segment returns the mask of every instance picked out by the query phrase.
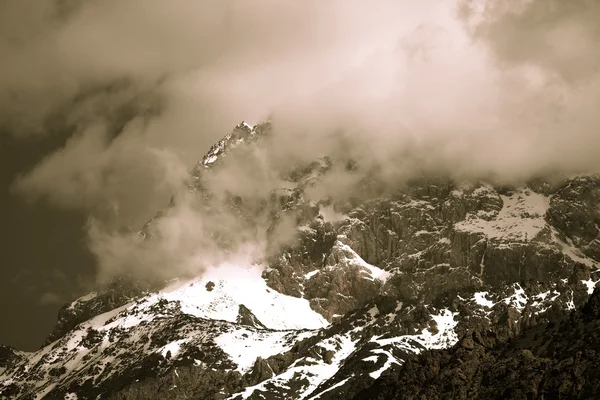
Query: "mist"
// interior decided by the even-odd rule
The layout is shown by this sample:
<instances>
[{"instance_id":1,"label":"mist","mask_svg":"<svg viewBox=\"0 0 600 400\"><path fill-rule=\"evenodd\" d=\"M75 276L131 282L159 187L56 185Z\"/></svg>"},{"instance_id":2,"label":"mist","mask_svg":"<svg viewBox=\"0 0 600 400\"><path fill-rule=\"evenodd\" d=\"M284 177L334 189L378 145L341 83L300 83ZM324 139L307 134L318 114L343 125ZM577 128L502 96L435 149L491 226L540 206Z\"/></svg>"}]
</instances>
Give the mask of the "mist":
<instances>
[{"instance_id":1,"label":"mist","mask_svg":"<svg viewBox=\"0 0 600 400\"><path fill-rule=\"evenodd\" d=\"M218 264L226 253L205 235L217 225L226 227L238 250L256 255L266 239L224 211L212 222L193 201L181 201L159 225L167 239L150 250L132 251L133 232L167 204L172 195L180 194L191 168L213 144L244 119L254 124L271 117L274 135L263 153L251 155L253 169L240 161L214 173L209 186L216 195L227 193L253 199L280 185L281 171L327 154L353 160L385 182L395 184L423 174L443 173L454 179L488 179L505 183L521 182L536 176L598 172L600 87L598 43L600 6L591 1L529 0L480 1L400 0L305 2L181 0L173 4L157 0L24 2L0 2L0 86L0 125L18 137L49 134L48 125L58 117L72 135L63 148L47 156L13 183L13 192L31 201L48 201L60 207L83 209L91 215L89 248L99 257L100 277L133 271L156 274L166 265L181 265L174 274L187 273L192 265ZM338 170L307 194L314 199L350 195L360 177Z\"/></svg>"}]
</instances>

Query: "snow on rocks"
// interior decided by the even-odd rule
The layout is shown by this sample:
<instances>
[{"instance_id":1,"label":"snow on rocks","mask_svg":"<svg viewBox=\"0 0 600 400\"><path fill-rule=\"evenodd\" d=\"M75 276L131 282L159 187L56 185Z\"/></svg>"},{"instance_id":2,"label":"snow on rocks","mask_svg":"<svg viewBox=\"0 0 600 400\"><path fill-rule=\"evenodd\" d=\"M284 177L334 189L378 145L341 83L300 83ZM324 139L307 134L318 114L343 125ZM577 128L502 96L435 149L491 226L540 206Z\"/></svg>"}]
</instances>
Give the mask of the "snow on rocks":
<instances>
[{"instance_id":1,"label":"snow on rocks","mask_svg":"<svg viewBox=\"0 0 600 400\"><path fill-rule=\"evenodd\" d=\"M561 236L555 228L551 228L551 235L554 242L558 244L562 253L568 256L572 260L583 264L589 267L594 268L598 267L599 263L593 259L587 256L579 249L574 246L573 241L569 238L565 236L565 241L560 239Z\"/></svg>"},{"instance_id":2,"label":"snow on rocks","mask_svg":"<svg viewBox=\"0 0 600 400\"><path fill-rule=\"evenodd\" d=\"M375 336L371 338L371 342L376 344L380 347L371 350L371 353L385 357L385 363L377 370L370 373L370 375L373 379L377 379L386 370L394 364L400 365L404 364L402 360L393 355L391 349L396 348L411 353L419 353L425 349L440 349L450 347L457 343L459 339L454 329L459 322L454 318L459 314L454 313L447 309L443 309L437 314L433 314L430 316L437 326L437 332L433 333L427 328L423 329L420 334L410 335L405 335L388 338L382 338L382 336ZM364 359L372 362L371 356Z\"/></svg>"},{"instance_id":3,"label":"snow on rocks","mask_svg":"<svg viewBox=\"0 0 600 400\"><path fill-rule=\"evenodd\" d=\"M310 400L315 399L315 400L321 398L322 395L346 384L353 376L352 375L337 383L322 391L315 395L310 397Z\"/></svg>"},{"instance_id":4,"label":"snow on rocks","mask_svg":"<svg viewBox=\"0 0 600 400\"><path fill-rule=\"evenodd\" d=\"M223 155L231 149L236 147L239 143L244 143L246 135L255 135L255 127L243 121L242 121L235 129L216 144L212 146L209 151L200 163L202 165L206 168L210 167Z\"/></svg>"},{"instance_id":5,"label":"snow on rocks","mask_svg":"<svg viewBox=\"0 0 600 400\"><path fill-rule=\"evenodd\" d=\"M590 296L593 293L594 289L600 280L600 279L596 280L588 279L590 280L583 280L581 281L583 284L587 286L587 291Z\"/></svg>"},{"instance_id":6,"label":"snow on rocks","mask_svg":"<svg viewBox=\"0 0 600 400\"><path fill-rule=\"evenodd\" d=\"M322 316L311 309L308 300L284 295L268 287L265 281L261 276L262 268L257 265L246 266L228 265L223 265L207 270L201 278L183 283L178 283L156 295L149 301L155 302L162 298L171 301L180 301L182 312L203 318L212 319L219 319L233 322L237 319L240 305L244 305L256 316L258 320L268 328L275 329L317 329L328 325L327 321Z\"/></svg>"},{"instance_id":7,"label":"snow on rocks","mask_svg":"<svg viewBox=\"0 0 600 400\"><path fill-rule=\"evenodd\" d=\"M518 284L514 284L514 293L503 300L505 304L510 305L516 308L520 313L524 309L528 302L528 297L523 288Z\"/></svg>"},{"instance_id":8,"label":"snow on rocks","mask_svg":"<svg viewBox=\"0 0 600 400\"><path fill-rule=\"evenodd\" d=\"M249 371L258 357L266 358L276 354L281 354L287 351L298 341L304 338L311 336L313 332L304 332L299 334L293 331L280 331L274 332L270 331L262 332L245 328L241 328L234 331L227 332L219 336L215 339L215 343L222 348L237 365L237 370L244 373Z\"/></svg>"},{"instance_id":9,"label":"snow on rocks","mask_svg":"<svg viewBox=\"0 0 600 400\"><path fill-rule=\"evenodd\" d=\"M81 324L59 340L30 355L21 368L15 370L0 383L6 385L13 378L30 385L30 392L45 396L59 384L66 384L71 376L85 376L95 370L94 374L101 373L104 379L119 371L119 367L152 353L159 354L165 359L175 359L191 347L206 346L217 346L242 372L251 367L257 357L265 357L287 351L297 341L311 334L310 329L320 328L329 325L325 319L311 309L307 300L284 295L269 288L262 278L260 266L223 265L218 268L209 269L202 278L183 283L175 283L161 291L97 316ZM258 329L236 324L241 304L250 310L268 329ZM186 313L192 318L188 322L174 325L175 321L184 321ZM61 372L53 372L52 379L40 379L44 375L49 374L51 370ZM148 340L150 336L165 337L157 342ZM110 361L111 370L104 370ZM42 375L31 374L31 369Z\"/></svg>"},{"instance_id":10,"label":"snow on rocks","mask_svg":"<svg viewBox=\"0 0 600 400\"><path fill-rule=\"evenodd\" d=\"M93 299L97 296L97 292L93 291L77 299L70 304L69 304L68 308L71 309L75 308L76 305L80 303L84 303Z\"/></svg>"},{"instance_id":11,"label":"snow on rocks","mask_svg":"<svg viewBox=\"0 0 600 400\"><path fill-rule=\"evenodd\" d=\"M454 330L458 322L454 319L457 314L445 309L438 314L432 314L431 319L436 323L437 329L437 333L433 333L426 327L420 334L412 335L406 335L390 338L373 337L371 341L383 346L393 344L414 352L419 352L421 351L410 342L416 343L424 349L440 349L452 346L458 341L458 337Z\"/></svg>"},{"instance_id":12,"label":"snow on rocks","mask_svg":"<svg viewBox=\"0 0 600 400\"><path fill-rule=\"evenodd\" d=\"M349 334L339 334L321 340L312 347L324 349L333 353L332 359L327 362L321 359L310 356L298 359L284 372L260 383L254 386L248 387L239 395L232 396L231 399L248 399L253 393L268 392L278 389L285 391L291 386L290 382L294 381L294 386L299 385L302 387L298 389L298 396L293 397L299 400L306 399L318 399L325 391L313 394L314 391L324 382L331 378L339 369L343 363L352 353L355 350L357 341L350 338Z\"/></svg>"},{"instance_id":13,"label":"snow on rocks","mask_svg":"<svg viewBox=\"0 0 600 400\"><path fill-rule=\"evenodd\" d=\"M459 231L482 233L491 239L497 239L523 241L528 241L534 239L547 224L544 217L549 207L550 201L548 197L534 192L532 190L523 188L516 190L512 195L501 195L503 207L495 216L487 216L484 218L476 214L468 214L464 221L459 222L454 225L455 229Z\"/></svg>"},{"instance_id":14,"label":"snow on rocks","mask_svg":"<svg viewBox=\"0 0 600 400\"><path fill-rule=\"evenodd\" d=\"M478 292L474 294L474 299L476 303L477 304L487 308L491 308L493 307L495 303L487 299L488 292L484 292Z\"/></svg>"},{"instance_id":15,"label":"snow on rocks","mask_svg":"<svg viewBox=\"0 0 600 400\"><path fill-rule=\"evenodd\" d=\"M189 342L189 339L180 339L175 341L174 341L164 346L160 351L160 353L164 356L162 357L167 357L168 355L173 356L177 355L178 354L182 344Z\"/></svg>"},{"instance_id":16,"label":"snow on rocks","mask_svg":"<svg viewBox=\"0 0 600 400\"><path fill-rule=\"evenodd\" d=\"M374 349L371 353L382 354L387 357L384 365L377 370L368 374L374 379L378 379L384 371L391 367L392 364L402 365L402 361L399 360L392 354L389 351L381 349Z\"/></svg>"},{"instance_id":17,"label":"snow on rocks","mask_svg":"<svg viewBox=\"0 0 600 400\"><path fill-rule=\"evenodd\" d=\"M382 269L372 265L363 260L351 247L338 240L333 246L332 253L335 254L335 261L339 264L350 266L356 266L362 268L364 271L366 279L374 280L376 279L384 282L390 277L390 273Z\"/></svg>"}]
</instances>

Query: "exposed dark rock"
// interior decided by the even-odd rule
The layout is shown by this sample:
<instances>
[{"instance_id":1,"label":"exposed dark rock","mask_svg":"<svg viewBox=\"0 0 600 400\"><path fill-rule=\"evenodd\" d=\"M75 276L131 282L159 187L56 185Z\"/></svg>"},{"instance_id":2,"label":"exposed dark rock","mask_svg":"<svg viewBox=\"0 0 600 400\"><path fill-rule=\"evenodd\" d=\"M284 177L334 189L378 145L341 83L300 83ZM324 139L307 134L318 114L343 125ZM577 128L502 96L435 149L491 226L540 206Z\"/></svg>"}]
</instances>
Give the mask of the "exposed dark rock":
<instances>
[{"instance_id":1,"label":"exposed dark rock","mask_svg":"<svg viewBox=\"0 0 600 400\"><path fill-rule=\"evenodd\" d=\"M22 353L11 347L7 346L0 345L0 373L8 369L12 368L20 362L24 360L24 356Z\"/></svg>"},{"instance_id":2,"label":"exposed dark rock","mask_svg":"<svg viewBox=\"0 0 600 400\"><path fill-rule=\"evenodd\" d=\"M211 281L209 281L205 286L206 290L209 292L211 292L213 289L215 285L215 283Z\"/></svg>"},{"instance_id":3,"label":"exposed dark rock","mask_svg":"<svg viewBox=\"0 0 600 400\"><path fill-rule=\"evenodd\" d=\"M238 314L236 322L241 325L245 325L250 326L256 328L266 328L264 324L260 322L256 316L245 306L243 304L239 305Z\"/></svg>"},{"instance_id":4,"label":"exposed dark rock","mask_svg":"<svg viewBox=\"0 0 600 400\"><path fill-rule=\"evenodd\" d=\"M598 398L600 394L600 376L597 371L600 366L600 340L596 334L600 324L600 289L596 289L581 311L569 315L565 314L551 324L532 326L509 340L498 340L494 330L482 332L475 331L450 349L429 351L407 360L403 367L384 375L371 386L355 395L355 399L529 399L569 398L578 399Z\"/></svg>"},{"instance_id":5,"label":"exposed dark rock","mask_svg":"<svg viewBox=\"0 0 600 400\"><path fill-rule=\"evenodd\" d=\"M263 357L258 357L255 362L251 373L248 378L247 381L248 386L252 386L264 381L274 376L273 370L267 361L262 358Z\"/></svg>"},{"instance_id":6,"label":"exposed dark rock","mask_svg":"<svg viewBox=\"0 0 600 400\"><path fill-rule=\"evenodd\" d=\"M101 289L89 299L84 298L78 301L64 305L59 312L58 321L52 332L48 337L44 345L47 345L62 337L80 323L84 322L95 316L114 309L127 303L151 289L151 286L145 283L134 280L128 277L114 278L104 289Z\"/></svg>"}]
</instances>

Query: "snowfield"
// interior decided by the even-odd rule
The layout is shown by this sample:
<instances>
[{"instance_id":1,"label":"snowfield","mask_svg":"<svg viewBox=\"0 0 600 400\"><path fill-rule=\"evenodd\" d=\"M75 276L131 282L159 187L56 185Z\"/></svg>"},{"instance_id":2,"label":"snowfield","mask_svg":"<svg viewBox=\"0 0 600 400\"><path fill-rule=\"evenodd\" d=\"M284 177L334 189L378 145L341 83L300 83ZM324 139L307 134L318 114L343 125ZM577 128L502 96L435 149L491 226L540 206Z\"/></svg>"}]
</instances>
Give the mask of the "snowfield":
<instances>
[{"instance_id":1,"label":"snowfield","mask_svg":"<svg viewBox=\"0 0 600 400\"><path fill-rule=\"evenodd\" d=\"M182 311L200 318L225 320L231 322L236 322L240 305L247 307L267 328L280 330L297 329L316 329L324 327L330 324L322 316L311 309L308 300L284 295L268 287L261 275L263 268L257 265L243 266L225 265L208 269L200 279L174 284L148 299L148 303L154 303L163 298L169 301L180 301ZM211 283L215 285L209 291Z\"/></svg>"}]
</instances>

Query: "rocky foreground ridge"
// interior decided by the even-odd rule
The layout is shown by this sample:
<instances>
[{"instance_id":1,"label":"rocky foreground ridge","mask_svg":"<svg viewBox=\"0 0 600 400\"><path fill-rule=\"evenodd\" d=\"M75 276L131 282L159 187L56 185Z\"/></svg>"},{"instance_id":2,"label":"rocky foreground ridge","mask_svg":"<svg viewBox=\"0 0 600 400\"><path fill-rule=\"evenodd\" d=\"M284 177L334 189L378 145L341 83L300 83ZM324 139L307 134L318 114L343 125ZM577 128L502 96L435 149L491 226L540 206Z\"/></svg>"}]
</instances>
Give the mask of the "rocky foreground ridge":
<instances>
[{"instance_id":1,"label":"rocky foreground ridge","mask_svg":"<svg viewBox=\"0 0 600 400\"><path fill-rule=\"evenodd\" d=\"M244 399L443 398L587 398L600 393L600 384L595 377L597 357L598 292L587 302L600 278L597 268L600 259L600 178L595 176L570 177L553 182L536 180L520 187L498 187L485 182L454 182L448 179L420 178L388 191L372 179L361 182L361 195L338 199L307 194L337 168L337 160L324 156L286 172L281 186L272 190L259 202L232 195L217 199L248 230L262 230L271 242L276 240L278 222L292 220L295 240L273 247L264 259L233 262L207 269L200 277L172 281L160 288L122 278L63 307L56 327L41 350L29 354L0 346L0 399ZM270 138L269 123L251 127L242 123L212 148L191 172L188 188L204 207L214 207L215 196L210 189L210 176ZM149 244L162 238L156 222L169 213L168 207L145 225L138 237ZM230 245L226 231L213 233L226 251ZM345 168L350 172L358 166L349 163Z\"/></svg>"},{"instance_id":2,"label":"rocky foreground ridge","mask_svg":"<svg viewBox=\"0 0 600 400\"><path fill-rule=\"evenodd\" d=\"M473 330L472 334L464 337L454 346L448 349L427 352L406 362L401 369L388 372L372 385L353 396L358 399L437 399L444 398L467 399L518 398L526 399L547 398L555 399L566 398L596 399L600 390L600 341L597 334L600 327L600 289L595 289L590 299L581 309L551 320L547 323L530 326L509 340L501 338L492 330Z\"/></svg>"}]
</instances>

